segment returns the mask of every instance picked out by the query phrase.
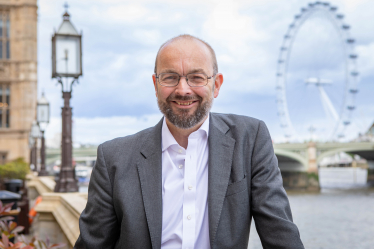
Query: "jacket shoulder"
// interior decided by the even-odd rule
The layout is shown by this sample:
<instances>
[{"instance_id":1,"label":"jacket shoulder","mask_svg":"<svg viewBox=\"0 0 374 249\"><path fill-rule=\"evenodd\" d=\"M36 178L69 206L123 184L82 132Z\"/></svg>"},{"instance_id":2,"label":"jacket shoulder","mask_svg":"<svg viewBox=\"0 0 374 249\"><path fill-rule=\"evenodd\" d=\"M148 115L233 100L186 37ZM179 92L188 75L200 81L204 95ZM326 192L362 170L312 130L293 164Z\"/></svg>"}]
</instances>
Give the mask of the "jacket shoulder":
<instances>
[{"instance_id":1,"label":"jacket shoulder","mask_svg":"<svg viewBox=\"0 0 374 249\"><path fill-rule=\"evenodd\" d=\"M113 152L118 150L123 151L123 148L132 149L136 149L139 145L140 144L141 145L145 138L148 137L155 127L152 127L145 129L134 134L122 137L115 138L111 140L105 142L99 145L103 150L104 152L108 151L109 152Z\"/></svg>"},{"instance_id":2,"label":"jacket shoulder","mask_svg":"<svg viewBox=\"0 0 374 249\"><path fill-rule=\"evenodd\" d=\"M257 130L261 123L265 124L264 123L263 121L252 117L242 115L232 114L212 113L212 118L225 123L227 125L232 129L243 129L247 130L249 129L250 131Z\"/></svg>"}]
</instances>

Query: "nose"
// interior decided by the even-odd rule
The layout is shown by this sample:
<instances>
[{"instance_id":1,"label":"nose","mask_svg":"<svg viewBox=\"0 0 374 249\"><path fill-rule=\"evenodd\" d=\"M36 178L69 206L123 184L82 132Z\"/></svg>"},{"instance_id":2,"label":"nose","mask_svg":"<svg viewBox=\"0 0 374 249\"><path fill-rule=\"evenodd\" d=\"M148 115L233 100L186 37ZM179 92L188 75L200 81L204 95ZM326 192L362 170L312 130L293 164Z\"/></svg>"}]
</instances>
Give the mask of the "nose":
<instances>
[{"instance_id":1,"label":"nose","mask_svg":"<svg viewBox=\"0 0 374 249\"><path fill-rule=\"evenodd\" d=\"M191 87L188 84L185 76L182 76L180 79L179 84L176 86L175 93L183 96L186 95L191 95L192 93Z\"/></svg>"}]
</instances>

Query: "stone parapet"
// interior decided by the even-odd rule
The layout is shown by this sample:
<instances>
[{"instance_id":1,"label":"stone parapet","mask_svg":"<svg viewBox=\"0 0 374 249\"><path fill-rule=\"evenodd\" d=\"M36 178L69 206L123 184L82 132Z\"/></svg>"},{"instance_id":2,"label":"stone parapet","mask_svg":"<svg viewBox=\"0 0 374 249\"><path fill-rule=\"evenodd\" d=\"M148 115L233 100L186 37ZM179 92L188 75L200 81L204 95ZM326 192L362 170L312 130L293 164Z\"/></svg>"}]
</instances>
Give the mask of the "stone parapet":
<instances>
[{"instance_id":1,"label":"stone parapet","mask_svg":"<svg viewBox=\"0 0 374 249\"><path fill-rule=\"evenodd\" d=\"M55 182L53 177L45 176L39 177L32 173L27 176L26 185L28 189L28 193L30 202L30 207L33 207L38 214L32 224L31 233L34 236L40 239L44 239L48 238L52 243L65 243L67 249L72 248L79 235L79 217L86 205L87 199L87 193L54 193ZM42 201L34 207L35 200L38 196L42 196Z\"/></svg>"},{"instance_id":2,"label":"stone parapet","mask_svg":"<svg viewBox=\"0 0 374 249\"><path fill-rule=\"evenodd\" d=\"M37 205L35 209L38 213L35 226L34 233L38 238L44 238L48 237L53 243L66 243L68 248L72 248L79 235L79 217L86 205L87 199L87 194L77 193L44 193L42 196L42 202Z\"/></svg>"},{"instance_id":3,"label":"stone parapet","mask_svg":"<svg viewBox=\"0 0 374 249\"><path fill-rule=\"evenodd\" d=\"M53 177L47 176L43 176L39 177L34 174L36 173L32 173L27 175L26 179L26 185L28 189L28 197L31 202L36 199L39 195L41 195L45 193L53 193L54 191L55 182ZM32 204L34 203L29 203Z\"/></svg>"}]
</instances>

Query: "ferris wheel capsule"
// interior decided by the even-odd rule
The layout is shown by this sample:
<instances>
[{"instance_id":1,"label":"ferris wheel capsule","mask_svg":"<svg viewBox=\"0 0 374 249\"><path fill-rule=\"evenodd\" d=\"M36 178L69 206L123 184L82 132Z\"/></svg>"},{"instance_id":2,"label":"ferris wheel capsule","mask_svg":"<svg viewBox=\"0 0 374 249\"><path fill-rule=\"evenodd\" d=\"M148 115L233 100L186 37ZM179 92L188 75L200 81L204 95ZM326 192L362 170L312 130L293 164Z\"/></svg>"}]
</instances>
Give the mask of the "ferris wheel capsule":
<instances>
[{"instance_id":1,"label":"ferris wheel capsule","mask_svg":"<svg viewBox=\"0 0 374 249\"><path fill-rule=\"evenodd\" d=\"M347 109L351 111L353 111L355 108L355 106L347 106Z\"/></svg>"},{"instance_id":2,"label":"ferris wheel capsule","mask_svg":"<svg viewBox=\"0 0 374 249\"><path fill-rule=\"evenodd\" d=\"M337 11L338 8L334 6L332 6L331 8L330 6L330 11L335 12L333 11Z\"/></svg>"},{"instance_id":3,"label":"ferris wheel capsule","mask_svg":"<svg viewBox=\"0 0 374 249\"><path fill-rule=\"evenodd\" d=\"M355 39L349 38L348 40L347 38L347 43L351 44L355 43Z\"/></svg>"},{"instance_id":4,"label":"ferris wheel capsule","mask_svg":"<svg viewBox=\"0 0 374 249\"><path fill-rule=\"evenodd\" d=\"M354 77L358 76L360 74L356 71L352 71L354 72L351 72L351 75Z\"/></svg>"}]
</instances>

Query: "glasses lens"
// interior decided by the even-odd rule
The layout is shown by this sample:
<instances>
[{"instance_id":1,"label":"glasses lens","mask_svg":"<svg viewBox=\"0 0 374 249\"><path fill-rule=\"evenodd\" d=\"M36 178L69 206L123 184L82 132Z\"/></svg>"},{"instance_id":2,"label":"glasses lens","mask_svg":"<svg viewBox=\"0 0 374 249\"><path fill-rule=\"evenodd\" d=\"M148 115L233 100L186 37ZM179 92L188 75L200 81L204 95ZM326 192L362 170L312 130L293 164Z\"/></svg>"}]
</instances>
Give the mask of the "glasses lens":
<instances>
[{"instance_id":1,"label":"glasses lens","mask_svg":"<svg viewBox=\"0 0 374 249\"><path fill-rule=\"evenodd\" d=\"M192 74L188 74L187 77L189 84L195 86L202 86L206 84L207 82L207 76L205 74L199 73L194 73Z\"/></svg>"},{"instance_id":2,"label":"glasses lens","mask_svg":"<svg viewBox=\"0 0 374 249\"><path fill-rule=\"evenodd\" d=\"M178 74L174 73L163 73L159 75L159 78L161 85L168 86L173 86L178 84L179 76Z\"/></svg>"}]
</instances>

